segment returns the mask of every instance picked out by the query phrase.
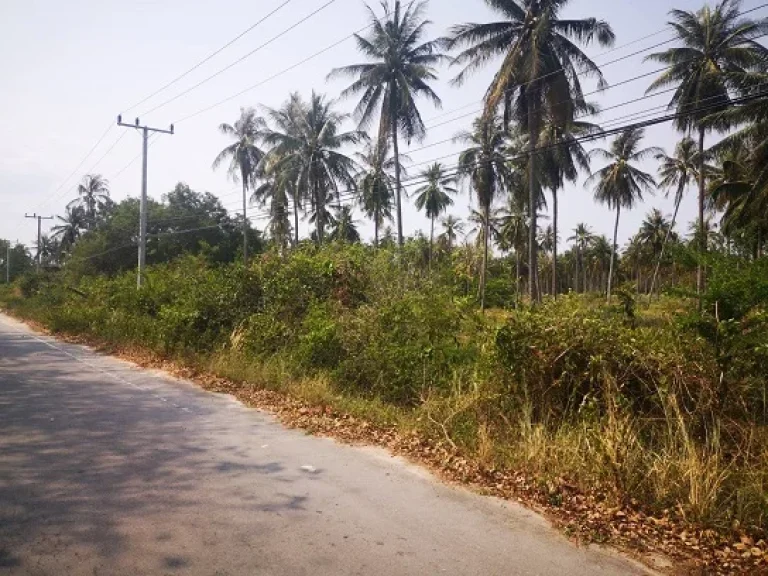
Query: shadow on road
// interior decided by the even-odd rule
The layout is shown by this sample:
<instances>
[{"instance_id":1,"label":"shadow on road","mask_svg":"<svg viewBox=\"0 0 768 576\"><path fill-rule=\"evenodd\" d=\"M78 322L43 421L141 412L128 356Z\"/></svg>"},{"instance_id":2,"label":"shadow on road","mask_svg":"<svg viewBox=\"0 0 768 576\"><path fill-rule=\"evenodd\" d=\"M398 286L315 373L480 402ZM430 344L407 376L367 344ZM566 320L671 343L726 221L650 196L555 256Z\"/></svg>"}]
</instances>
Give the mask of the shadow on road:
<instances>
[{"instance_id":1,"label":"shadow on road","mask_svg":"<svg viewBox=\"0 0 768 576\"><path fill-rule=\"evenodd\" d=\"M0 543L0 568L18 568L25 557L36 553L53 554L58 550L83 548L106 559L123 553L126 545L125 525L149 519L146 529L151 532L165 514L191 518L190 522L200 522L195 516L202 492L233 508L243 502L240 494L216 494L217 483L232 476L246 475L256 483L260 475L279 476L283 485L293 480L279 461L255 462L248 450L233 446L222 461L224 426L214 415L221 412L221 399L208 395L208 402L196 402L194 415L161 401L150 393L123 385L32 339L0 331ZM267 512L299 511L307 498L300 496L267 492L250 495L255 508ZM182 553L162 556L163 570L183 570L190 562ZM170 547L179 536L165 524L162 531L151 538ZM131 378L150 378L142 372L126 370ZM255 421L248 432L258 436L261 425Z\"/></svg>"}]
</instances>

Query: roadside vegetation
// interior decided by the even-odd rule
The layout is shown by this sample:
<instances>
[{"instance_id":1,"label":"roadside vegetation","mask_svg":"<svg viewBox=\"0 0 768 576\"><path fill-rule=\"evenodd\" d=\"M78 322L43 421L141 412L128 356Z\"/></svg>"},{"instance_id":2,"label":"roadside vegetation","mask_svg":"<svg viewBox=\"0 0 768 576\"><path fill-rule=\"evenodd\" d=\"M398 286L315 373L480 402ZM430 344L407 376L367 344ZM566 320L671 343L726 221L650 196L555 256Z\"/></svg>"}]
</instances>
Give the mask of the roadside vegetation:
<instances>
[{"instance_id":1,"label":"roadside vegetation","mask_svg":"<svg viewBox=\"0 0 768 576\"><path fill-rule=\"evenodd\" d=\"M256 256L247 269L240 264L218 264L205 255L189 255L149 269L145 288L137 292L134 273L74 276L67 272L27 276L3 297L13 313L40 322L55 332L85 335L120 345L143 348L251 386L288 392L308 401L349 411L378 423L411 426L456 448L459 452L488 466L532 471L545 482L563 478L587 491L599 485L618 503L631 500L658 514L671 510L689 520L721 528L737 526L760 531L768 527L766 488L768 480L768 383L765 372L768 361L768 261L713 255L708 261L709 278L701 314L694 299L664 294L649 307L631 284L620 287L618 300L608 307L598 293L561 295L536 307L515 307L514 281L503 258L493 263L493 309L483 316L475 300L480 277L464 277L463 252L437 248L430 271L428 242L408 241L404 252L340 243L319 247L308 243L284 256L274 249ZM689 282L695 282L695 259L688 266Z\"/></svg>"},{"instance_id":2,"label":"roadside vegetation","mask_svg":"<svg viewBox=\"0 0 768 576\"><path fill-rule=\"evenodd\" d=\"M224 164L242 192L243 214L252 205L269 217L263 232L242 215L231 216L218 198L181 184L148 207L147 281L136 290L137 200L111 201L108 182L99 175L85 175L74 200L35 254L39 271L22 245L11 249L12 281L1 293L3 305L14 313L58 332L140 349L236 382L241 388L273 390L435 442L486 471L519 471L533 478L551 506L564 506L563 486L594 495L607 506L634 510L740 540L718 560L768 566L768 520L768 177L767 50L758 42L768 27L731 0L695 12L671 11L672 46L648 58L668 66L648 89L669 89L680 141L671 153L648 144L643 125L600 128L597 104L586 100L579 74L603 85L601 69L581 50L592 44L613 45L611 25L598 19L561 19L562 0L487 0L499 22L456 25L442 39L428 35L427 4L394 2L371 12L371 28L356 44L366 62L332 71L353 81L342 96L357 98L353 117L340 112L340 104L319 93L292 94L278 108L244 108L240 117L218 127L230 142L215 159L214 168ZM455 84L491 61L499 66L479 116L454 139L463 145L455 164L414 165L399 145L426 137L420 109L423 99L438 107L441 100L431 87L442 65L456 67ZM566 232L559 227L558 209L569 201L564 189L584 178L595 199L615 212L612 238L595 234L587 221ZM652 207L624 247L617 244L622 214L659 193L675 197L672 216ZM430 222L428 233L405 236L401 222L407 187ZM695 190L699 208L695 222L680 224L681 198ZM474 205L468 219L459 219L450 209L467 190ZM373 241L363 242L355 208L373 222ZM299 219L311 224L310 238L299 238Z\"/></svg>"}]
</instances>

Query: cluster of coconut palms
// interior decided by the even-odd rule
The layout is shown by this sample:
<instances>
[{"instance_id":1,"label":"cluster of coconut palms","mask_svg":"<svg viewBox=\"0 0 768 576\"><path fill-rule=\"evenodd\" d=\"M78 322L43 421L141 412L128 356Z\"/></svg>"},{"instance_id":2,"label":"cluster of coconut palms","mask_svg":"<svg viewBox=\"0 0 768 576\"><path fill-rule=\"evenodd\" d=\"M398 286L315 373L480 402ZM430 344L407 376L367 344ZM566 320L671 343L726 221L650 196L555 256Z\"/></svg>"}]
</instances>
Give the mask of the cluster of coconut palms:
<instances>
[{"instance_id":1,"label":"cluster of coconut palms","mask_svg":"<svg viewBox=\"0 0 768 576\"><path fill-rule=\"evenodd\" d=\"M66 207L66 213L62 216L57 216L58 223L52 227L50 236L46 235L41 236L36 257L43 265L57 265L63 256L69 253L75 244L84 232L94 229L113 204L110 198L109 181L99 174L90 174L85 176L77 187L77 195Z\"/></svg>"},{"instance_id":2,"label":"cluster of coconut palms","mask_svg":"<svg viewBox=\"0 0 768 576\"><path fill-rule=\"evenodd\" d=\"M416 185L416 205L431 221L430 246L434 240L434 224L453 202L459 178L468 182L477 202L478 237L482 244L481 298L486 280L489 247L496 226L504 231L496 236L516 253L519 267L524 250L527 269L538 275L540 250L550 246L554 292L558 284L558 192L585 173L597 199L617 212L606 287L610 299L620 215L660 187L675 195L675 216L658 248L657 260L661 264L683 194L691 185L698 184L699 212L697 227L699 252L706 252L706 201L724 213L723 228L728 234L755 234L758 248L767 227L768 183L766 104L763 92L768 76L768 51L758 41L768 30L767 21L742 15L740 0L727 0L695 12L672 10L669 25L675 36L675 46L647 57L667 67L648 89L672 88L673 121L684 136L671 157L658 148L643 146L644 129L633 125L616 135L607 147L586 151L583 143L602 134L600 126L584 120L598 113L599 106L586 100L581 81L587 77L606 85L600 68L583 51L591 43L609 47L615 40L610 24L599 19L562 16L569 0L485 0L498 21L455 25L445 37L427 39L426 2L400 3L382 3L382 14L370 8L370 32L355 37L366 62L334 69L328 77L349 77L352 82L340 97L357 99L354 130L343 129L347 119L328 98L313 92L307 100L295 93L278 109L244 109L236 123L219 127L234 142L217 156L214 166L228 161L230 173L242 182L244 213L250 201L269 207L271 236L283 249L298 242L298 220L303 214L314 226L313 238L320 243L332 236L352 240L356 237L350 205L355 204L373 221L377 246L382 225L394 219L398 246L403 246L403 184ZM434 164L418 175L406 175L408 160L399 153L402 144L424 139L426 131L419 106L422 100L439 107L440 99L431 86L441 65L458 68L453 83L459 86L477 70L493 62L499 65L484 98L484 110L469 130L456 138L466 144L455 167ZM540 211L547 205L551 214L551 230L544 229L545 242L541 242ZM639 167L650 157L660 161L659 178ZM526 287L533 302L540 297L542 282L532 278ZM714 131L727 136L708 149L705 136ZM583 231L574 235L576 246L585 248ZM505 215L499 221L496 204L505 202ZM445 220L451 236L456 233L456 221ZM700 268L697 286L701 289L704 275ZM248 258L247 233L243 253Z\"/></svg>"}]
</instances>

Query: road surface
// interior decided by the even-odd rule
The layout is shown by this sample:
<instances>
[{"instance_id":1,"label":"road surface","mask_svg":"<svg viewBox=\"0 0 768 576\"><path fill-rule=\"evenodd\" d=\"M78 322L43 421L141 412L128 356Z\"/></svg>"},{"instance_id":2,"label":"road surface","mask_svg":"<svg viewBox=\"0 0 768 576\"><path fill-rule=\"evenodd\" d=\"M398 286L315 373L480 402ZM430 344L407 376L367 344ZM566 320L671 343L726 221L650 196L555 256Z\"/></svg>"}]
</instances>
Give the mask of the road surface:
<instances>
[{"instance_id":1,"label":"road surface","mask_svg":"<svg viewBox=\"0 0 768 576\"><path fill-rule=\"evenodd\" d=\"M380 450L351 447L284 428L275 419L225 396L208 393L188 383L37 334L7 316L0 316L0 575L115 575L176 574L213 576L466 575L602 576L644 574L638 565L607 552L576 547L551 529L540 517L521 507L441 484L426 473Z\"/></svg>"}]
</instances>

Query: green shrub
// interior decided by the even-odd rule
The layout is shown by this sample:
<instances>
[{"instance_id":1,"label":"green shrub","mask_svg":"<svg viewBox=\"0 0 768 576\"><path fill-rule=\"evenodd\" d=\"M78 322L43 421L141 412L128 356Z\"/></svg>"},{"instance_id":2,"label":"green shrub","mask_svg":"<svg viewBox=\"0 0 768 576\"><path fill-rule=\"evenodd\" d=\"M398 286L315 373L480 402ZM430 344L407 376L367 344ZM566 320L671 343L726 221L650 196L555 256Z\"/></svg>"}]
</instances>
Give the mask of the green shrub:
<instances>
[{"instance_id":1,"label":"green shrub","mask_svg":"<svg viewBox=\"0 0 768 576\"><path fill-rule=\"evenodd\" d=\"M302 323L301 330L295 356L299 364L312 371L320 369L333 369L339 364L344 356L344 351L339 334L339 327L334 314L329 304L313 304L309 309Z\"/></svg>"},{"instance_id":2,"label":"green shrub","mask_svg":"<svg viewBox=\"0 0 768 576\"><path fill-rule=\"evenodd\" d=\"M476 345L470 341L462 343L459 338L463 314L448 293L436 290L432 292L410 292L374 306L364 306L355 314L345 317L342 334L345 358L334 375L341 386L350 390L380 397L392 403L415 405L431 389L446 391L455 371L471 369L477 353Z\"/></svg>"},{"instance_id":3,"label":"green shrub","mask_svg":"<svg viewBox=\"0 0 768 576\"><path fill-rule=\"evenodd\" d=\"M511 317L496 335L496 350L503 373L513 393L533 405L537 420L572 418L588 407L596 407L604 411L607 399L617 395L635 411L650 416L664 416L662 401L666 394L676 394L691 408L704 409L712 403L714 366L703 341L689 333L679 332L671 328L664 330L642 328L632 329L618 316L580 307L575 297L567 297L533 310L523 311Z\"/></svg>"}]
</instances>

